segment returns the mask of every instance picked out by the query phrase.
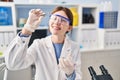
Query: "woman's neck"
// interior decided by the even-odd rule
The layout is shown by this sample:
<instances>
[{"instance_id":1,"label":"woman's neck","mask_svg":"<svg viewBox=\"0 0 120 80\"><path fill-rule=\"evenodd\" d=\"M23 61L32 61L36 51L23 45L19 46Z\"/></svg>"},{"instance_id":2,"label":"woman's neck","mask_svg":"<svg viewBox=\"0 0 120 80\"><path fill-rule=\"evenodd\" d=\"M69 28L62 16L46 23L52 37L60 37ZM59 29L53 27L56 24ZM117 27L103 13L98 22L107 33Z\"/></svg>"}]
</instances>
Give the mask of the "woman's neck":
<instances>
[{"instance_id":1,"label":"woman's neck","mask_svg":"<svg viewBox=\"0 0 120 80\"><path fill-rule=\"evenodd\" d=\"M65 36L62 36L52 35L51 39L53 43L64 43Z\"/></svg>"}]
</instances>

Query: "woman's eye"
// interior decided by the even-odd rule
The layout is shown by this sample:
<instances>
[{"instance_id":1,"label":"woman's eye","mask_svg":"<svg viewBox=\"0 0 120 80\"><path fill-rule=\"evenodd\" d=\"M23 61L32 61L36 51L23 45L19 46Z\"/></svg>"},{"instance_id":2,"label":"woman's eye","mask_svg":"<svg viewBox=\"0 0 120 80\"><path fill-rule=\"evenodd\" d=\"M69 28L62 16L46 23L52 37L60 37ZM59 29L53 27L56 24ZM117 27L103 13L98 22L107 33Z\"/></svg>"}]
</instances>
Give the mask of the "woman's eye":
<instances>
[{"instance_id":1,"label":"woman's eye","mask_svg":"<svg viewBox=\"0 0 120 80\"><path fill-rule=\"evenodd\" d=\"M52 19L56 20L58 18L54 16L54 18Z\"/></svg>"},{"instance_id":2,"label":"woman's eye","mask_svg":"<svg viewBox=\"0 0 120 80\"><path fill-rule=\"evenodd\" d=\"M61 22L66 22L66 20L65 19L61 19Z\"/></svg>"}]
</instances>

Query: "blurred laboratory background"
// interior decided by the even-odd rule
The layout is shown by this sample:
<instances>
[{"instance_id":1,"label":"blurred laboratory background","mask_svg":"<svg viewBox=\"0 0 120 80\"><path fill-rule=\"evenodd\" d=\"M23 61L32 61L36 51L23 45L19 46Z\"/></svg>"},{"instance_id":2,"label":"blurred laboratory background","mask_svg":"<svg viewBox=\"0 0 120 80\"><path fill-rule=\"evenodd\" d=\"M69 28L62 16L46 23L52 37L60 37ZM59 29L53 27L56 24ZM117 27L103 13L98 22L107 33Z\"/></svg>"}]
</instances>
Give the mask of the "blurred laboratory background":
<instances>
[{"instance_id":1,"label":"blurred laboratory background","mask_svg":"<svg viewBox=\"0 0 120 80\"><path fill-rule=\"evenodd\" d=\"M29 44L29 46L32 44L33 40L38 38L42 38L48 35L49 35L48 26L48 20L52 9L59 5L69 7L72 12L74 17L73 26L73 31L69 33L68 34L70 38L78 43L80 47L81 51L81 59L82 65L81 63L82 76L82 80L92 80L91 77L90 73L88 69L89 66L92 66L96 72L97 75L101 75L102 73L100 69L99 68L100 65L104 65L104 66L108 71L111 76L112 76L113 80L120 80L120 62L119 64L120 58L120 5L120 1L118 0L0 0L0 80L34 80L35 66L33 65L30 67L26 69L20 70L15 71L7 70L4 62L4 52L6 48L16 35L22 28L26 22L28 15L29 10L35 8L39 8L43 10L46 14L38 29L32 34Z\"/></svg>"}]
</instances>

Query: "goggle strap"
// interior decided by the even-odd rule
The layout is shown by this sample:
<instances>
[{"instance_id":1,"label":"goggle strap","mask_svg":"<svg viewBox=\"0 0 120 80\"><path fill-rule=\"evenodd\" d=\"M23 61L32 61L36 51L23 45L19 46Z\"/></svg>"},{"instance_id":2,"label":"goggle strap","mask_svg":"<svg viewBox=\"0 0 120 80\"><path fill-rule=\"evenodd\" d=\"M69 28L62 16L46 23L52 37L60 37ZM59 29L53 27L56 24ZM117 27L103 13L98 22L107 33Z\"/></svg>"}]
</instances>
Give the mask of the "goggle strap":
<instances>
[{"instance_id":1,"label":"goggle strap","mask_svg":"<svg viewBox=\"0 0 120 80\"><path fill-rule=\"evenodd\" d=\"M54 14L57 16L62 18L66 20L70 23L70 19L67 18L57 14Z\"/></svg>"}]
</instances>

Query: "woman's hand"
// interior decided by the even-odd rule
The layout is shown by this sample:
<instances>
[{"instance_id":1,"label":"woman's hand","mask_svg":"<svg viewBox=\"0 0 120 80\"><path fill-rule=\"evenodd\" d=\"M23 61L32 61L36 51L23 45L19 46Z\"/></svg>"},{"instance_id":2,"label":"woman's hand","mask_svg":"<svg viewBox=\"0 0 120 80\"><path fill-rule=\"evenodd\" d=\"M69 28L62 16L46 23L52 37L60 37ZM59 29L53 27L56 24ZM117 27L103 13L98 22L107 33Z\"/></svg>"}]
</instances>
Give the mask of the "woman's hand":
<instances>
[{"instance_id":1,"label":"woman's hand","mask_svg":"<svg viewBox=\"0 0 120 80\"><path fill-rule=\"evenodd\" d=\"M74 72L75 68L74 61L73 63L71 55L68 55L67 58L63 59L65 58L60 58L59 61L59 65L60 69L64 71L67 75L68 76L72 74Z\"/></svg>"},{"instance_id":2,"label":"woman's hand","mask_svg":"<svg viewBox=\"0 0 120 80\"><path fill-rule=\"evenodd\" d=\"M29 11L29 16L27 21L24 27L25 29L31 32L34 32L35 30L39 25L41 21L45 14L41 9L33 9Z\"/></svg>"}]
</instances>

